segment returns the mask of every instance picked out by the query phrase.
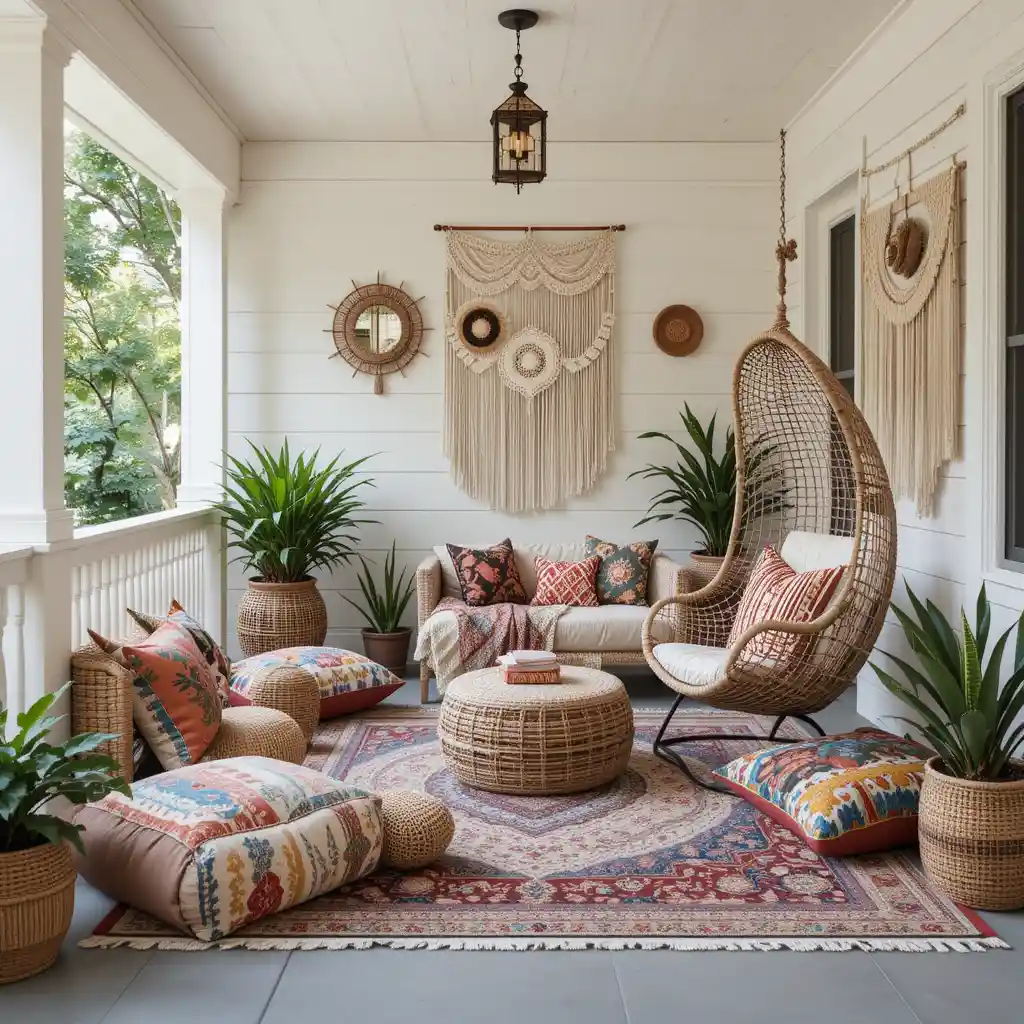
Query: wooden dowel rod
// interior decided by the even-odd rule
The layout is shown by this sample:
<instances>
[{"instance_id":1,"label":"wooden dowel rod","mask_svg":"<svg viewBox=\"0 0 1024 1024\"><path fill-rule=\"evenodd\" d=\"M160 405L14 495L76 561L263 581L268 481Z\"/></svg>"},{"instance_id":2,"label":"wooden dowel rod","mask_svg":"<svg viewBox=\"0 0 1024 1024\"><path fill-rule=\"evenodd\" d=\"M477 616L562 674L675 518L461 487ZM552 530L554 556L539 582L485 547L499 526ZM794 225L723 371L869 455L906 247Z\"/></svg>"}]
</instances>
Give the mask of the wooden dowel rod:
<instances>
[{"instance_id":1,"label":"wooden dowel rod","mask_svg":"<svg viewBox=\"0 0 1024 1024\"><path fill-rule=\"evenodd\" d=\"M626 231L626 224L598 225L542 225L538 226L524 225L454 225L434 224L434 231L577 231L581 232L592 231Z\"/></svg>"}]
</instances>

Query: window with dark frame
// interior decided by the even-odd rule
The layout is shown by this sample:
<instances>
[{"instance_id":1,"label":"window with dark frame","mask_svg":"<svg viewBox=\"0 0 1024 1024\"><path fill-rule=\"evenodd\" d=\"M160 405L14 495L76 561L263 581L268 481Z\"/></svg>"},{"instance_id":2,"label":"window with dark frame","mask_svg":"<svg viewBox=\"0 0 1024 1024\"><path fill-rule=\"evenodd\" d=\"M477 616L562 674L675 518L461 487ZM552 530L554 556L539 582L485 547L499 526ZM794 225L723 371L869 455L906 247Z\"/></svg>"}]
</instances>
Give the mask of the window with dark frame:
<instances>
[{"instance_id":1,"label":"window with dark frame","mask_svg":"<svg viewBox=\"0 0 1024 1024\"><path fill-rule=\"evenodd\" d=\"M852 215L831 227L829 234L829 337L831 369L852 399L855 395L855 303L856 289L855 240L856 218ZM833 456L831 464L832 507L830 531L839 535L852 535L854 525L851 511L856 503L848 499L853 495L855 483L838 422L834 418L831 426Z\"/></svg>"},{"instance_id":2,"label":"window with dark frame","mask_svg":"<svg viewBox=\"0 0 1024 1024\"><path fill-rule=\"evenodd\" d=\"M1024 563L1024 87L1007 98L1006 233L1006 352L1005 375L1006 398L1005 445L1005 555L1008 560Z\"/></svg>"}]
</instances>

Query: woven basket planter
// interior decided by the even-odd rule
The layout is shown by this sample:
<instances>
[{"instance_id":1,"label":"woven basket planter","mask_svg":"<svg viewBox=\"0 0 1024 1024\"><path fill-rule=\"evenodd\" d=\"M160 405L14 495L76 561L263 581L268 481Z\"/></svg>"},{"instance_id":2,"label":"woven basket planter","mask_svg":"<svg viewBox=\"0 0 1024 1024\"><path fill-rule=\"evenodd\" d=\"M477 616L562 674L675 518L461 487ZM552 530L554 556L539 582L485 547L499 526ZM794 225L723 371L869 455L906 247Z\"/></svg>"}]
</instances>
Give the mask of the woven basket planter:
<instances>
[{"instance_id":1,"label":"woven basket planter","mask_svg":"<svg viewBox=\"0 0 1024 1024\"><path fill-rule=\"evenodd\" d=\"M362 629L362 637L365 653L367 657L400 676L404 676L407 668L412 629L407 628L393 633L379 633L366 629Z\"/></svg>"},{"instance_id":2,"label":"woven basket planter","mask_svg":"<svg viewBox=\"0 0 1024 1024\"><path fill-rule=\"evenodd\" d=\"M269 583L251 579L239 605L237 619L237 632L240 645L246 657L284 648L304 646L323 646L327 629L326 608L315 579L310 579L293 583Z\"/></svg>"},{"instance_id":3,"label":"woven basket planter","mask_svg":"<svg viewBox=\"0 0 1024 1024\"><path fill-rule=\"evenodd\" d=\"M940 889L956 901L971 907L990 910L1013 910L1024 906L1024 781L987 782L959 779L942 772L938 757L927 762L920 796L919 827L920 852L925 871Z\"/></svg>"},{"instance_id":4,"label":"woven basket planter","mask_svg":"<svg viewBox=\"0 0 1024 1024\"><path fill-rule=\"evenodd\" d=\"M0 984L15 982L42 972L55 962L72 919L76 873L66 846L47 842L26 850L0 854Z\"/></svg>"}]
</instances>

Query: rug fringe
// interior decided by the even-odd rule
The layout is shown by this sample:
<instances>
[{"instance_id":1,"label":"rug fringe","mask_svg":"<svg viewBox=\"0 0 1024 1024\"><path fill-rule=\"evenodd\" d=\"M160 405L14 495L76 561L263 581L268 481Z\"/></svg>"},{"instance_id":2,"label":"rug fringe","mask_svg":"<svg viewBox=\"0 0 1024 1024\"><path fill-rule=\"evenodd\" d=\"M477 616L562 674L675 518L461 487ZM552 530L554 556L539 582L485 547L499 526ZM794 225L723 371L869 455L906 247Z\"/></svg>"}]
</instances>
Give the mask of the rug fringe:
<instances>
[{"instance_id":1,"label":"rug fringe","mask_svg":"<svg viewBox=\"0 0 1024 1024\"><path fill-rule=\"evenodd\" d=\"M139 938L95 935L79 941L80 948L127 948L137 950L166 950L200 952L215 949L241 949L261 951L368 949L381 946L398 950L523 951L647 950L765 952L844 952L971 953L1013 949L1010 945L998 937L948 938L865 938L847 939L803 938L739 939L666 938L662 939L593 938L583 939L561 938L382 938L378 937L268 938L235 937L207 943L180 937Z\"/></svg>"}]
</instances>

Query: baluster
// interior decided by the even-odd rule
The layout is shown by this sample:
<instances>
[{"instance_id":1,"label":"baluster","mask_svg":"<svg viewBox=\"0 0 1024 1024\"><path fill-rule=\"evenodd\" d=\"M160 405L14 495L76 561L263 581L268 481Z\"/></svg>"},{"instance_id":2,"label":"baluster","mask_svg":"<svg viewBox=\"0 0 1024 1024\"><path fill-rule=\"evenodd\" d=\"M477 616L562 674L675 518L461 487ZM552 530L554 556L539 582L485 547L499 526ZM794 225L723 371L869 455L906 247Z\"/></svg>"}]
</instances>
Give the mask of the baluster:
<instances>
[{"instance_id":1,"label":"baluster","mask_svg":"<svg viewBox=\"0 0 1024 1024\"><path fill-rule=\"evenodd\" d=\"M155 596L155 553L152 545L148 545L141 550L143 565L142 588L143 606L142 610L148 614L155 614L157 610Z\"/></svg>"},{"instance_id":2,"label":"baluster","mask_svg":"<svg viewBox=\"0 0 1024 1024\"><path fill-rule=\"evenodd\" d=\"M102 635L115 639L118 635L115 625L112 596L111 560L110 556L105 556L99 561L100 583L101 629Z\"/></svg>"},{"instance_id":3,"label":"baluster","mask_svg":"<svg viewBox=\"0 0 1024 1024\"><path fill-rule=\"evenodd\" d=\"M6 663L7 685L7 700L15 716L23 712L28 706L27 700L24 649L24 625L25 617L23 584L15 584L7 588L6 610L0 617L0 622L6 623L2 631L3 655L0 659ZM33 701L43 694L39 693L31 696Z\"/></svg>"},{"instance_id":4,"label":"baluster","mask_svg":"<svg viewBox=\"0 0 1024 1024\"><path fill-rule=\"evenodd\" d=\"M0 705L8 709L8 719L12 724L12 732L16 713L11 705L11 701L8 689L6 667L6 646L5 641L6 627L6 587L0 585ZM2 731L0 732L0 741L3 737Z\"/></svg>"},{"instance_id":5,"label":"baluster","mask_svg":"<svg viewBox=\"0 0 1024 1024\"><path fill-rule=\"evenodd\" d=\"M80 566L71 566L72 612L72 650L76 650L84 644L87 635L84 630L82 620L81 581Z\"/></svg>"},{"instance_id":6,"label":"baluster","mask_svg":"<svg viewBox=\"0 0 1024 1024\"><path fill-rule=\"evenodd\" d=\"M123 638L127 636L128 625L126 611L128 605L127 596L127 557L125 553L121 552L115 556L116 560L114 595L114 601L117 627L114 635L119 638Z\"/></svg>"},{"instance_id":7,"label":"baluster","mask_svg":"<svg viewBox=\"0 0 1024 1024\"><path fill-rule=\"evenodd\" d=\"M89 592L89 619L91 628L105 635L102 623L101 596L101 586L100 565L95 559L88 564Z\"/></svg>"}]
</instances>

